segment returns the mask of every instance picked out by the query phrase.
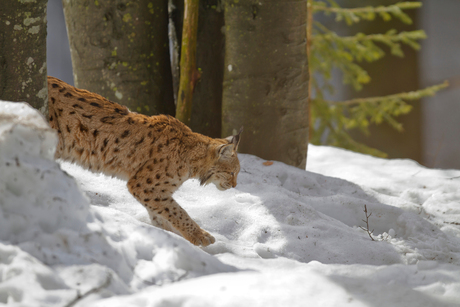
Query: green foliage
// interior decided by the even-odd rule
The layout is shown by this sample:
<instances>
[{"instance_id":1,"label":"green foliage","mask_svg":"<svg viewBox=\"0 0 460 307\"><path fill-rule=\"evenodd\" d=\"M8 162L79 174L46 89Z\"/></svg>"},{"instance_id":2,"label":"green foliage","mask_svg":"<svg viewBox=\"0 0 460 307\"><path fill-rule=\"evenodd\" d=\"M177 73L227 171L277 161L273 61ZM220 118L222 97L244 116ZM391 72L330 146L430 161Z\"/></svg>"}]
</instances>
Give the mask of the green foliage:
<instances>
[{"instance_id":1,"label":"green foliage","mask_svg":"<svg viewBox=\"0 0 460 307\"><path fill-rule=\"evenodd\" d=\"M336 14L336 21L340 21L345 20L348 25L359 22L362 20L366 20L370 21L374 20L377 15L381 17L383 20L388 21L392 19L392 16L399 19L406 24L411 24L412 22L411 18L402 11L406 9L413 9L421 7L422 3L420 2L402 2L387 6L370 7L372 6L360 8L342 8L333 0L328 0L324 1L314 1L313 6L314 11L322 11L328 14Z\"/></svg>"},{"instance_id":2,"label":"green foliage","mask_svg":"<svg viewBox=\"0 0 460 307\"><path fill-rule=\"evenodd\" d=\"M358 129L367 135L370 123L378 124L386 122L399 131L403 130L402 126L395 118L400 115L409 113L412 107L406 102L434 95L437 91L448 86L447 82L420 90L412 92L379 97L362 98L339 102L335 102L324 100L324 93L334 91L330 81L333 69L339 68L343 75L342 79L345 84L350 84L357 91L361 90L363 85L371 81L370 75L358 64L363 61L373 62L382 58L386 54L381 46L387 46L393 56L404 57L401 44L407 45L418 51L420 47L418 40L425 39L426 35L423 30L399 32L393 29L383 34L366 35L361 33L351 36L341 37L320 23L310 21L308 30L309 40L309 59L311 76L322 76L320 84L315 77L310 79L310 87L317 95L311 99L311 119L312 131L311 142L315 144L324 144L342 147L356 151L383 157L385 153L368 147L353 140L347 132L352 129ZM402 11L421 7L421 2L402 2L387 6L354 8L342 8L333 0L318 1L308 0L308 9L312 11L310 16L318 12L322 12L328 15L334 14L337 22L344 20L348 25L364 20L372 21L378 16L386 21L395 18L407 24L413 23L410 17Z\"/></svg>"}]
</instances>

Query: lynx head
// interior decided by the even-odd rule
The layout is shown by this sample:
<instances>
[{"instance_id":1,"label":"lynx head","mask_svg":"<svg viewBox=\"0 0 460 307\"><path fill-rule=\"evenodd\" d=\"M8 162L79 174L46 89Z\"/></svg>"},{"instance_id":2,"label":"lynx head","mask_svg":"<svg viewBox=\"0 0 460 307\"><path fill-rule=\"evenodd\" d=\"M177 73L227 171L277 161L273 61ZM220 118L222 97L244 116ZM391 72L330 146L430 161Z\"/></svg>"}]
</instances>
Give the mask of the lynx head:
<instances>
[{"instance_id":1,"label":"lynx head","mask_svg":"<svg viewBox=\"0 0 460 307\"><path fill-rule=\"evenodd\" d=\"M214 152L212 164L209 169L200 179L201 185L206 185L212 183L221 191L237 186L237 176L240 170L240 166L237 154L237 150L240 139L240 135L243 129L242 127L238 134L226 138L221 140L223 144L219 144L212 149Z\"/></svg>"}]
</instances>

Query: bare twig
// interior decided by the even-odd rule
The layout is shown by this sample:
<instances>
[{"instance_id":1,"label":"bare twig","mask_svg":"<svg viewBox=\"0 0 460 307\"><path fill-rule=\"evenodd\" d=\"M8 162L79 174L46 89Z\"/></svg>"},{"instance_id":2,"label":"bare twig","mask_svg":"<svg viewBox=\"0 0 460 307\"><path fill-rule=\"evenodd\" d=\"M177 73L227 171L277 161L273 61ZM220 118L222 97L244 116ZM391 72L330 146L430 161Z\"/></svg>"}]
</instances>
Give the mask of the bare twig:
<instances>
[{"instance_id":1,"label":"bare twig","mask_svg":"<svg viewBox=\"0 0 460 307\"><path fill-rule=\"evenodd\" d=\"M371 213L368 214L367 210L367 206L365 204L364 206L364 210L366 218L366 220L363 219L362 221L366 223L366 228L360 226L361 229L367 232L372 241L376 241L375 240L372 236L374 229L371 232L369 229L369 217L373 214Z\"/></svg>"}]
</instances>

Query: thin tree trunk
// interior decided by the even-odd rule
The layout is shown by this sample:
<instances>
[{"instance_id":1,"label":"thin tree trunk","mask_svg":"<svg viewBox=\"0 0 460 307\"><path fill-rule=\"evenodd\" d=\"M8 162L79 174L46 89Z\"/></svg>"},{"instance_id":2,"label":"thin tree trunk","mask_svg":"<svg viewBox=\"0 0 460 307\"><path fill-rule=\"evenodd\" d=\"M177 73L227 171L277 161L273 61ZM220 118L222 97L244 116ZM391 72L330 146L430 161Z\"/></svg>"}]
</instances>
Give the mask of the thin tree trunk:
<instances>
[{"instance_id":1,"label":"thin tree trunk","mask_svg":"<svg viewBox=\"0 0 460 307\"><path fill-rule=\"evenodd\" d=\"M222 31L224 24L224 15L222 5L220 0L201 0L199 6L196 55L196 66L200 74L200 80L195 84L192 101L192 110L190 126L192 130L212 137L221 137L222 117L222 88L224 68L224 48L225 40ZM173 4L175 8L172 12L171 17L177 30L176 34L179 42L183 33L178 29L182 29L184 5L183 0L174 0Z\"/></svg>"},{"instance_id":2,"label":"thin tree trunk","mask_svg":"<svg viewBox=\"0 0 460 307\"><path fill-rule=\"evenodd\" d=\"M200 79L194 88L191 124L192 130L212 137L221 137L222 117L222 88L224 69L224 37L222 30L224 23L224 14L219 0L200 1L200 7L197 40L197 56L196 63L201 75Z\"/></svg>"},{"instance_id":3,"label":"thin tree trunk","mask_svg":"<svg viewBox=\"0 0 460 307\"><path fill-rule=\"evenodd\" d=\"M175 0L168 0L168 14L169 18L168 27L168 32L172 74L173 90L175 104L177 105L177 95L179 90L180 68L180 49L181 37L181 33L183 18L183 1Z\"/></svg>"},{"instance_id":4,"label":"thin tree trunk","mask_svg":"<svg viewBox=\"0 0 460 307\"><path fill-rule=\"evenodd\" d=\"M228 135L243 126L245 131L239 147L241 152L254 154L265 159L281 161L301 168L305 167L308 142L308 112L307 108L308 90L308 71L306 51L306 1L299 0L289 1L273 1L263 0L255 2L228 0L225 6L225 67L223 91L223 121L222 125L223 135Z\"/></svg>"},{"instance_id":5,"label":"thin tree trunk","mask_svg":"<svg viewBox=\"0 0 460 307\"><path fill-rule=\"evenodd\" d=\"M199 77L198 71L196 69L196 44L197 38L198 18L199 0L184 0L184 21L183 25L181 50L180 71L180 79L179 88L176 111L176 117L181 121L187 125L190 125L193 91L196 83Z\"/></svg>"},{"instance_id":6,"label":"thin tree trunk","mask_svg":"<svg viewBox=\"0 0 460 307\"><path fill-rule=\"evenodd\" d=\"M168 19L167 0L135 0L121 2L113 0L97 1L75 0L67 0L63 3L70 43L75 85L82 88L101 94L111 100L122 103L134 111L150 115L163 113L174 115L175 109L172 88L172 81L168 45Z\"/></svg>"},{"instance_id":7,"label":"thin tree trunk","mask_svg":"<svg viewBox=\"0 0 460 307\"><path fill-rule=\"evenodd\" d=\"M47 0L37 0L32 2L26 1L9 1L0 5L0 99L3 100L19 102L27 102L35 108L40 110L45 116L48 111L47 73L46 64L46 33L47 21L46 16Z\"/></svg>"},{"instance_id":8,"label":"thin tree trunk","mask_svg":"<svg viewBox=\"0 0 460 307\"><path fill-rule=\"evenodd\" d=\"M307 34L307 43L306 48L308 63L308 71L310 77L311 75L310 55L311 49L312 40L313 20L313 0L307 0L307 26L306 30ZM309 78L308 83L308 110L309 132L309 142L311 137L313 129L312 128L313 122L312 124L311 115L311 96L312 80L313 79Z\"/></svg>"}]
</instances>

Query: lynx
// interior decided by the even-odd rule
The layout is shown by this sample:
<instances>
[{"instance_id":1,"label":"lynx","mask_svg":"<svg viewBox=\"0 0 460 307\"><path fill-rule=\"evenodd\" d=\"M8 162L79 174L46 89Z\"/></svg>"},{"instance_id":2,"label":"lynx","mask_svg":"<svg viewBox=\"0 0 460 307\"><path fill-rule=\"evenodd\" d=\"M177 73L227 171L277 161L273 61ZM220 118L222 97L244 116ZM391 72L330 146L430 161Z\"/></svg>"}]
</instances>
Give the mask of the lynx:
<instances>
[{"instance_id":1,"label":"lynx","mask_svg":"<svg viewBox=\"0 0 460 307\"><path fill-rule=\"evenodd\" d=\"M55 157L74 162L89 170L120 178L127 181L128 190L147 210L153 225L177 233L196 245L206 246L215 242L215 238L200 227L172 197L173 193L189 178L198 178L201 185L212 183L220 190L225 190L236 186L240 168L237 152L241 131L236 135L223 139L215 139L196 133L175 118L163 115L155 116L148 116L129 111L126 107L108 100L97 94L76 88L54 77L48 77L49 103L49 124L58 132L59 140Z\"/></svg>"}]
</instances>

